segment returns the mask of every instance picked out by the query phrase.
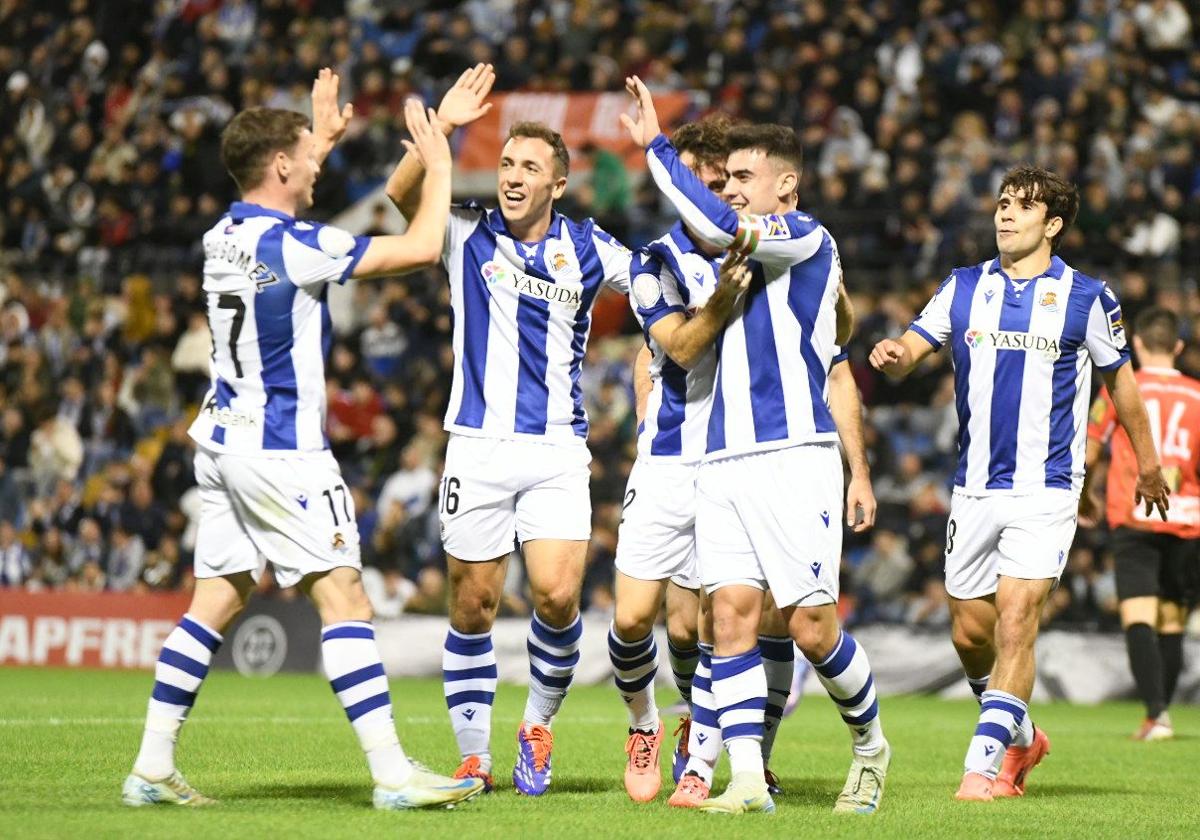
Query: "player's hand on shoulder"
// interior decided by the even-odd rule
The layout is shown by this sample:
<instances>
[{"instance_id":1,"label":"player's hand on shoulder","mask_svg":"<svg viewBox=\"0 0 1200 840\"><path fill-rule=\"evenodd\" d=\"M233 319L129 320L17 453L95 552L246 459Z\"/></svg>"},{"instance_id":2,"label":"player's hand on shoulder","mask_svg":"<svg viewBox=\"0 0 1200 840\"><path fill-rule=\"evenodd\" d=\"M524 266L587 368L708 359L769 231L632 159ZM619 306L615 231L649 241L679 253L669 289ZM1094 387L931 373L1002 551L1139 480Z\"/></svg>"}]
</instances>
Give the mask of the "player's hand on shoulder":
<instances>
[{"instance_id":1,"label":"player's hand on shoulder","mask_svg":"<svg viewBox=\"0 0 1200 840\"><path fill-rule=\"evenodd\" d=\"M451 163L451 155L448 140L442 129L441 121L434 109L426 109L419 100L412 98L405 102L405 121L412 140L402 141L409 153L418 157L427 170L439 167L449 167Z\"/></svg>"},{"instance_id":2,"label":"player's hand on shoulder","mask_svg":"<svg viewBox=\"0 0 1200 840\"><path fill-rule=\"evenodd\" d=\"M313 133L319 141L327 143L331 146L337 143L345 133L353 116L353 105L349 103L339 110L338 105L339 76L327 67L320 70L312 88Z\"/></svg>"},{"instance_id":3,"label":"player's hand on shoulder","mask_svg":"<svg viewBox=\"0 0 1200 840\"><path fill-rule=\"evenodd\" d=\"M1145 513L1148 517L1153 510L1157 509L1162 520L1167 522L1167 512L1169 508L1169 500L1170 490L1160 467L1156 466L1152 470L1140 471L1135 490L1135 504L1145 504Z\"/></svg>"},{"instance_id":4,"label":"player's hand on shoulder","mask_svg":"<svg viewBox=\"0 0 1200 840\"><path fill-rule=\"evenodd\" d=\"M884 370L902 362L905 354L904 347L898 341L891 339L883 339L877 343L870 353L869 360L872 366L878 370Z\"/></svg>"},{"instance_id":5,"label":"player's hand on shoulder","mask_svg":"<svg viewBox=\"0 0 1200 840\"><path fill-rule=\"evenodd\" d=\"M438 108L437 113L444 131L448 132L479 119L492 108L492 104L483 102L490 92L495 80L495 71L491 64L479 63L463 72L455 83L445 94Z\"/></svg>"},{"instance_id":6,"label":"player's hand on shoulder","mask_svg":"<svg viewBox=\"0 0 1200 840\"><path fill-rule=\"evenodd\" d=\"M752 274L745 255L740 253L730 252L726 259L722 262L718 275L718 280L716 290L723 293L736 295L747 288L752 278Z\"/></svg>"},{"instance_id":7,"label":"player's hand on shoulder","mask_svg":"<svg viewBox=\"0 0 1200 840\"><path fill-rule=\"evenodd\" d=\"M644 149L661 131L652 97L648 89L637 75L626 78L625 87L637 104L637 118L635 119L626 114L621 114L620 119L635 143Z\"/></svg>"}]
</instances>

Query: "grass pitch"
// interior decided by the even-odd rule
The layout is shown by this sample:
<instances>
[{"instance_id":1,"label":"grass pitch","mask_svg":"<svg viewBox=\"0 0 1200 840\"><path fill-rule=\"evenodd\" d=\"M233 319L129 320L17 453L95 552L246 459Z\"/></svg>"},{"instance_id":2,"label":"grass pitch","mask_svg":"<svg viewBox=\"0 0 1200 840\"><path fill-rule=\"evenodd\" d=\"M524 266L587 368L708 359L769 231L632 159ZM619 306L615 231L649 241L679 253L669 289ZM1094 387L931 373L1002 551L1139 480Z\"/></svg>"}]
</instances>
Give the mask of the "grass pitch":
<instances>
[{"instance_id":1,"label":"grass pitch","mask_svg":"<svg viewBox=\"0 0 1200 840\"><path fill-rule=\"evenodd\" d=\"M1132 702L1091 708L1056 704L1034 707L1035 720L1052 736L1053 752L1034 773L1025 799L985 805L953 801L965 748L977 714L975 704L920 697L883 698L883 721L895 752L882 811L873 817L835 817L830 811L850 761L848 734L825 695L810 695L782 727L772 763L785 788L776 814L729 818L669 809L664 802L672 789L667 754L663 790L655 804L635 805L623 792L625 712L612 686L575 687L555 725L554 780L549 794L536 800L516 796L509 780L525 690L503 685L496 701L493 742L498 790L452 812L385 813L373 811L365 762L329 686L317 675L254 680L219 671L210 676L180 740L180 768L199 789L222 800L214 809L122 807L119 789L137 749L151 677L148 673L19 669L0 669L0 834L7 837L168 838L312 837L317 838L419 837L490 838L675 837L816 837L911 838L1063 837L1180 838L1200 836L1200 808L1191 789L1200 759L1200 707L1172 709L1179 737L1173 742L1145 744L1128 741L1141 713ZM438 681L399 680L391 686L402 740L408 753L444 773L458 761ZM717 776L718 790L729 777L725 768Z\"/></svg>"}]
</instances>

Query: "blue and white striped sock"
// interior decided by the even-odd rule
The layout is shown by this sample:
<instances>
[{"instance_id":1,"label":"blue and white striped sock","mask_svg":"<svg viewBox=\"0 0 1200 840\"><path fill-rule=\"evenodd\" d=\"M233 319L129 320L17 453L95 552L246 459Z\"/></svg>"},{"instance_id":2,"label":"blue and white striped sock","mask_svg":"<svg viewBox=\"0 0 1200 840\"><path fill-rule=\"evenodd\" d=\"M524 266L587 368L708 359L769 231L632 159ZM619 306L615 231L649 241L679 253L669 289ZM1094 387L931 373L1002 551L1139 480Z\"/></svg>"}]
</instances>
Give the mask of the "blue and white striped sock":
<instances>
[{"instance_id":1,"label":"blue and white striped sock","mask_svg":"<svg viewBox=\"0 0 1200 840\"><path fill-rule=\"evenodd\" d=\"M700 650L698 646L678 646L668 638L668 653L674 681L682 699L690 706L692 702L692 681L697 668L700 656Z\"/></svg>"},{"instance_id":2,"label":"blue and white striped sock","mask_svg":"<svg viewBox=\"0 0 1200 840\"><path fill-rule=\"evenodd\" d=\"M764 729L764 714L767 697L767 684L760 651L757 646L736 656L720 657L714 656L712 660L712 689L717 709L723 742L730 755L732 773L754 772L761 778L763 771L761 745Z\"/></svg>"},{"instance_id":3,"label":"blue and white striped sock","mask_svg":"<svg viewBox=\"0 0 1200 840\"><path fill-rule=\"evenodd\" d=\"M848 632L842 631L837 644L827 658L819 663L813 663L819 678L832 700L838 705L841 716L848 726L853 739L855 753L862 755L873 755L883 748L884 740L877 697L870 665L866 653Z\"/></svg>"},{"instance_id":4,"label":"blue and white striped sock","mask_svg":"<svg viewBox=\"0 0 1200 840\"><path fill-rule=\"evenodd\" d=\"M530 675L529 692L523 720L527 723L548 726L559 710L571 684L575 668L579 660L579 644L582 632L581 618L577 615L571 624L563 628L552 628L534 613L532 618L530 630L527 640L527 649L530 659Z\"/></svg>"},{"instance_id":5,"label":"blue and white striped sock","mask_svg":"<svg viewBox=\"0 0 1200 840\"><path fill-rule=\"evenodd\" d=\"M759 635L758 642L766 677L768 690L764 718L764 733L762 749L765 762L769 762L774 743L790 691L794 669L794 651L791 637L772 637Z\"/></svg>"},{"instance_id":6,"label":"blue and white striped sock","mask_svg":"<svg viewBox=\"0 0 1200 840\"><path fill-rule=\"evenodd\" d=\"M375 783L383 787L400 788L412 774L412 767L401 748L395 727L388 683L381 661L372 624L365 621L346 621L325 626L322 631L322 655L325 673L359 740Z\"/></svg>"},{"instance_id":7,"label":"blue and white striped sock","mask_svg":"<svg viewBox=\"0 0 1200 840\"><path fill-rule=\"evenodd\" d=\"M610 659L614 670L614 682L627 707L632 728L648 731L656 731L659 720L654 694L654 682L657 672L657 646L652 632L638 641L626 642L618 638L614 624L608 633L608 647Z\"/></svg>"},{"instance_id":8,"label":"blue and white striped sock","mask_svg":"<svg viewBox=\"0 0 1200 840\"><path fill-rule=\"evenodd\" d=\"M490 738L492 714L497 682L497 665L490 632L478 634L464 634L450 627L445 640L443 654L443 676L444 692L453 730L462 757L478 756L484 773L491 771Z\"/></svg>"},{"instance_id":9,"label":"blue and white striped sock","mask_svg":"<svg viewBox=\"0 0 1200 840\"><path fill-rule=\"evenodd\" d=\"M988 690L983 693L979 720L964 761L964 772L975 772L994 780L997 776L1006 750L1012 741L1014 733L1027 715L1027 704L1013 695L1002 691Z\"/></svg>"},{"instance_id":10,"label":"blue and white striped sock","mask_svg":"<svg viewBox=\"0 0 1200 840\"><path fill-rule=\"evenodd\" d=\"M689 757L684 772L695 772L710 787L721 750L721 732L712 691L712 644L699 643L700 654L692 685L692 720L688 745Z\"/></svg>"},{"instance_id":11,"label":"blue and white striped sock","mask_svg":"<svg viewBox=\"0 0 1200 840\"><path fill-rule=\"evenodd\" d=\"M186 613L165 640L155 667L155 681L148 707L142 743L134 765L134 772L151 781L160 781L175 771L174 752L178 734L194 704L199 690L208 672L211 660L223 640L221 635Z\"/></svg>"}]
</instances>

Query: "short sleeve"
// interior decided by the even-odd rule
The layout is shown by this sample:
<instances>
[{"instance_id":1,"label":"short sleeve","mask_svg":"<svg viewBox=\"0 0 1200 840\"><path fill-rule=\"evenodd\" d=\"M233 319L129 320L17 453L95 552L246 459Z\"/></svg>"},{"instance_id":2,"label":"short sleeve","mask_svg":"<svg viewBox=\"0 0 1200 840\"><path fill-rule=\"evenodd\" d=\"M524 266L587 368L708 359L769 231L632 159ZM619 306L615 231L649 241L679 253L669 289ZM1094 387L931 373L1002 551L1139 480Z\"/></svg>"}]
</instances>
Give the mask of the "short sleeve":
<instances>
[{"instance_id":1,"label":"short sleeve","mask_svg":"<svg viewBox=\"0 0 1200 840\"><path fill-rule=\"evenodd\" d=\"M833 355L830 364L830 369L831 369L840 363L848 359L848 351L842 346L835 345L833 348Z\"/></svg>"},{"instance_id":2,"label":"short sleeve","mask_svg":"<svg viewBox=\"0 0 1200 840\"><path fill-rule=\"evenodd\" d=\"M625 246L597 225L592 229L593 242L601 262L604 274L604 283L623 294L629 294L630 288L632 254Z\"/></svg>"},{"instance_id":3,"label":"short sleeve","mask_svg":"<svg viewBox=\"0 0 1200 840\"><path fill-rule=\"evenodd\" d=\"M632 257L629 271L633 278L630 287L629 299L633 311L644 331L648 332L657 321L673 312L684 313L685 309L676 278L658 258L643 252L639 252Z\"/></svg>"},{"instance_id":4,"label":"short sleeve","mask_svg":"<svg viewBox=\"0 0 1200 840\"><path fill-rule=\"evenodd\" d=\"M1090 408L1087 432L1087 437L1098 441L1103 444L1107 444L1116 426L1117 418L1114 404L1106 388L1102 388Z\"/></svg>"},{"instance_id":5,"label":"short sleeve","mask_svg":"<svg viewBox=\"0 0 1200 840\"><path fill-rule=\"evenodd\" d=\"M1085 340L1086 346L1096 366L1103 371L1115 370L1130 360L1130 353L1127 342L1121 308L1115 293L1105 284L1102 290L1093 303L1089 313Z\"/></svg>"},{"instance_id":6,"label":"short sleeve","mask_svg":"<svg viewBox=\"0 0 1200 840\"><path fill-rule=\"evenodd\" d=\"M304 287L329 282L343 283L350 275L369 245L370 237L354 235L338 227L308 222L297 222L284 230L282 238L282 256L288 277L298 286Z\"/></svg>"},{"instance_id":7,"label":"short sleeve","mask_svg":"<svg viewBox=\"0 0 1200 840\"><path fill-rule=\"evenodd\" d=\"M476 229L486 212L481 205L473 201L458 205L452 205L450 209L442 251L442 261L448 266L450 255L461 249L472 232Z\"/></svg>"},{"instance_id":8,"label":"short sleeve","mask_svg":"<svg viewBox=\"0 0 1200 840\"><path fill-rule=\"evenodd\" d=\"M938 351L949 338L951 333L951 305L957 283L956 275L952 272L940 285L934 295L908 329L920 335Z\"/></svg>"}]
</instances>

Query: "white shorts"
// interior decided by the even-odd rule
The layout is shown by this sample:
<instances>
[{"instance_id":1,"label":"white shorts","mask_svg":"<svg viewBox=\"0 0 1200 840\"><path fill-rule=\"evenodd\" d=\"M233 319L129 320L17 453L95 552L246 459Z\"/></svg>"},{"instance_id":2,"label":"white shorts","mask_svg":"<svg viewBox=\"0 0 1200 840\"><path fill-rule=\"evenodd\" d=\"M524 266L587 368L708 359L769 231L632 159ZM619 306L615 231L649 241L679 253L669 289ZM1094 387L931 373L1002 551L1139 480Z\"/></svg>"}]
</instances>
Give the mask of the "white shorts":
<instances>
[{"instance_id":1,"label":"white shorts","mask_svg":"<svg viewBox=\"0 0 1200 840\"><path fill-rule=\"evenodd\" d=\"M732 457L702 464L698 479L697 538L701 578L708 593L727 585L747 585L771 591L778 606L818 606L838 602L842 537L843 477L840 453L836 444L809 444Z\"/></svg>"},{"instance_id":2,"label":"white shorts","mask_svg":"<svg viewBox=\"0 0 1200 840\"><path fill-rule=\"evenodd\" d=\"M256 457L214 453L200 447L194 461L201 502L194 563L196 578L218 577L249 571L257 581L267 561L271 563L279 587L295 586L305 575L327 572L341 566L361 569L359 536L353 500L331 452L299 453L287 458Z\"/></svg>"},{"instance_id":3,"label":"white shorts","mask_svg":"<svg viewBox=\"0 0 1200 840\"><path fill-rule=\"evenodd\" d=\"M591 530L590 469L591 454L585 445L573 446L528 441L482 438L451 434L445 460L445 472L439 486L439 507L443 545L447 553L456 559L473 562L494 560L513 552L515 541L522 544L533 539L589 540Z\"/></svg>"},{"instance_id":4,"label":"white shorts","mask_svg":"<svg viewBox=\"0 0 1200 840\"><path fill-rule=\"evenodd\" d=\"M1078 497L1070 491L1049 490L1033 494L975 496L953 492L945 554L945 581L947 593L957 599L979 598L996 592L999 575L1023 579L1057 579L1061 576L1076 530Z\"/></svg>"},{"instance_id":5,"label":"white shorts","mask_svg":"<svg viewBox=\"0 0 1200 840\"><path fill-rule=\"evenodd\" d=\"M616 569L631 578L652 581L670 580L680 587L697 590L700 586L696 547L697 464L652 460L638 458L630 473L624 498L622 520L619 528L615 564Z\"/></svg>"}]
</instances>

